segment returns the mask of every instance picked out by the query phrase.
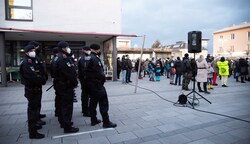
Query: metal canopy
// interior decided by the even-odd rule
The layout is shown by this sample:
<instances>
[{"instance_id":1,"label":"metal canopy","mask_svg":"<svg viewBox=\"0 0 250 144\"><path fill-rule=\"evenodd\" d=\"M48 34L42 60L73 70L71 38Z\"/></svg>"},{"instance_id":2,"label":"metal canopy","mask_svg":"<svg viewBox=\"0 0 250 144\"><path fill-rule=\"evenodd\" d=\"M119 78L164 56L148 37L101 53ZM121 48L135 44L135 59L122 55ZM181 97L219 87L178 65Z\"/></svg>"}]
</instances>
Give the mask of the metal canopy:
<instances>
[{"instance_id":1,"label":"metal canopy","mask_svg":"<svg viewBox=\"0 0 250 144\"><path fill-rule=\"evenodd\" d=\"M137 37L136 35L118 34L101 33L89 32L68 32L56 31L36 30L23 29L9 28L0 28L0 31L5 32L5 40L29 40L48 41L58 41L62 40L73 41L84 41L99 42L103 42L112 38L113 37L123 36L124 37Z\"/></svg>"}]
</instances>

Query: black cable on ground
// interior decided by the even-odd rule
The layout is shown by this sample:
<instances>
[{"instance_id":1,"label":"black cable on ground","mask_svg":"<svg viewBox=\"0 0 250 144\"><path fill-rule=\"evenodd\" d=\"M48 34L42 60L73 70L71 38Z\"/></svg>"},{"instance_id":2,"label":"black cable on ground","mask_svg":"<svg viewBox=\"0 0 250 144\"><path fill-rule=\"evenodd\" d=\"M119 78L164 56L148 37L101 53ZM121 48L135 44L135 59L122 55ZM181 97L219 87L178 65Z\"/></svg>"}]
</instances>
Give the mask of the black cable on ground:
<instances>
[{"instance_id":1,"label":"black cable on ground","mask_svg":"<svg viewBox=\"0 0 250 144\"><path fill-rule=\"evenodd\" d=\"M193 107L191 107L186 104L179 104L178 101L176 102L171 101L165 98L164 98L154 91L149 89L138 86L136 87L138 87L145 90L149 91L153 93L163 100L164 100L171 103L175 106L183 107L187 107L194 110L201 112L210 114L217 115L229 118L236 120L242 121L243 122L250 123L250 121L242 119L235 117L222 114L213 112L211 112L203 110L197 109ZM136 85L130 84L128 85L134 86Z\"/></svg>"}]
</instances>

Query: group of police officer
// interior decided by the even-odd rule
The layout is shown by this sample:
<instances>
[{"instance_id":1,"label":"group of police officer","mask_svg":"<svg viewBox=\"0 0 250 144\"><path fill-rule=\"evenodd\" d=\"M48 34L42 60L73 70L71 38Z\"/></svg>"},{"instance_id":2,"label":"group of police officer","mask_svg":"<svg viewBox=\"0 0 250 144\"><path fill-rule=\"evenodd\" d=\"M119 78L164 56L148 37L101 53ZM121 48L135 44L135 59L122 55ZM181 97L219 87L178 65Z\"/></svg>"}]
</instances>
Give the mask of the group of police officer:
<instances>
[{"instance_id":1,"label":"group of police officer","mask_svg":"<svg viewBox=\"0 0 250 144\"><path fill-rule=\"evenodd\" d=\"M55 99L55 114L58 118L61 128L64 128L64 133L74 133L79 131L79 128L73 127L72 117L73 109L73 103L75 94L74 90L78 84L77 76L79 78L81 85L82 92L81 96L82 102L82 112L84 116L90 116L91 120L91 127L102 122L97 117L96 107L99 102L99 108L102 118L104 128L116 127L117 125L110 121L108 113L109 105L108 98L104 84L106 80L102 63L100 59L100 46L97 44L93 44L89 46L84 46L82 55L79 60L78 65L78 74L76 68L68 42L64 41L60 41L57 46L53 51L54 56L51 62L51 76L53 79L53 84L56 96ZM42 128L42 125L47 124L40 119L46 116L40 114L42 93L42 87L46 82L48 78L47 71L41 56L38 55L39 51L39 43L35 41L32 41L24 48L25 52L25 56L20 66L21 81L25 86L25 96L28 101L28 110L27 108L28 122L29 138L34 139L40 139L45 137L44 134L40 134L37 130Z\"/></svg>"}]
</instances>

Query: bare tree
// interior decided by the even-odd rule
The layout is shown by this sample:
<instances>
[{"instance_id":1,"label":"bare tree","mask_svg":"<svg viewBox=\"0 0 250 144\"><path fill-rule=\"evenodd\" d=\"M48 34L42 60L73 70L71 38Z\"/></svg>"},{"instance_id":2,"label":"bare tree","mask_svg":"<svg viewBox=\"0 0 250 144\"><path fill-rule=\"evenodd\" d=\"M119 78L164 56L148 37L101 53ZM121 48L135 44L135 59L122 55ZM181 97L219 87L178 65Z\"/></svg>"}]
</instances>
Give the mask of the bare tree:
<instances>
[{"instance_id":1,"label":"bare tree","mask_svg":"<svg viewBox=\"0 0 250 144\"><path fill-rule=\"evenodd\" d=\"M158 40L157 40L152 44L152 48L160 48L161 44L162 43Z\"/></svg>"}]
</instances>

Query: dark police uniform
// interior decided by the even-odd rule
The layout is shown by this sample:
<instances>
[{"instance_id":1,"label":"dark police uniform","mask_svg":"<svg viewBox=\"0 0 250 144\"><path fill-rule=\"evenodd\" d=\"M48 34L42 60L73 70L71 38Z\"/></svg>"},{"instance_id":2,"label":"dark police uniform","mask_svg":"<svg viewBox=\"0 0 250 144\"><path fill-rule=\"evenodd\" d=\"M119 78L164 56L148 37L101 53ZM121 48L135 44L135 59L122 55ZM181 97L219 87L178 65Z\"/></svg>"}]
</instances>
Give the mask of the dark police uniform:
<instances>
[{"instance_id":1,"label":"dark police uniform","mask_svg":"<svg viewBox=\"0 0 250 144\"><path fill-rule=\"evenodd\" d=\"M78 77L80 81L81 85L82 92L81 94L82 108L82 112L84 116L90 116L89 107L90 100L89 95L88 88L87 90L86 83L86 75L85 73L86 65L89 61L91 57L87 54L85 53L83 53L80 58L78 62Z\"/></svg>"},{"instance_id":2,"label":"dark police uniform","mask_svg":"<svg viewBox=\"0 0 250 144\"><path fill-rule=\"evenodd\" d=\"M55 89L58 88L57 85L57 80L55 76L56 74L56 64L58 60L58 56L56 55L59 53L59 49L60 48L56 47L52 49L54 50L53 51L54 55L51 61L51 66L50 73L51 71L51 76L53 79L53 85L55 92L55 116L58 116L60 112L59 113L60 109L60 97L58 95L58 91L60 91L60 89Z\"/></svg>"},{"instance_id":3,"label":"dark police uniform","mask_svg":"<svg viewBox=\"0 0 250 144\"><path fill-rule=\"evenodd\" d=\"M29 134L30 138L42 138L45 136L37 132L36 124L39 119L40 109L41 103L42 87L46 82L46 78L41 72L39 68L39 66L36 60L36 58L32 58L28 56L25 56L20 66L21 82L21 83L25 85L25 97L27 98L28 102L28 108L27 112L28 118L28 122Z\"/></svg>"},{"instance_id":4,"label":"dark police uniform","mask_svg":"<svg viewBox=\"0 0 250 144\"><path fill-rule=\"evenodd\" d=\"M56 73L55 78L56 76L57 83L55 88L58 89L58 94L60 98L61 110L61 112L58 117L61 125L64 129L64 131L65 133L70 132L76 132L80 130L77 128L72 127L72 122L71 122L73 110L73 105L74 89L77 85L78 83L77 81L76 70L75 70L73 61L69 58L69 54L63 51L60 51L62 52L58 54L58 59L56 65Z\"/></svg>"},{"instance_id":5,"label":"dark police uniform","mask_svg":"<svg viewBox=\"0 0 250 144\"><path fill-rule=\"evenodd\" d=\"M41 50L39 47L35 52L36 52L36 61L38 65L40 71L42 75L44 75L46 78L46 82L48 79L48 75L45 62L44 61L42 57ZM41 113L41 106L42 94L41 92L40 98L39 114L39 117L42 118L46 117L46 115L45 114L41 114L40 111ZM39 45L40 44L36 41L31 41L27 44L32 45L35 47L38 47ZM38 122L39 125L43 125L46 124L45 121L43 121L39 119ZM42 90L42 87L41 88Z\"/></svg>"},{"instance_id":6,"label":"dark police uniform","mask_svg":"<svg viewBox=\"0 0 250 144\"><path fill-rule=\"evenodd\" d=\"M103 85L106 80L105 74L104 73L103 66L99 57L96 53L92 52L91 51L90 57L91 57L89 61L86 63L86 67L85 71L86 75L86 80L87 88L89 92L90 96L90 106L91 124L92 126L97 124L100 123L100 119L99 121L96 116L97 114L96 110L97 106L98 102L99 104L99 108L103 121L103 127L105 128L112 127L116 127L116 124L112 123L109 119L108 111L109 109L109 104L107 95L105 87ZM92 49L99 49L100 47L99 45L93 44L89 46Z\"/></svg>"}]
</instances>

